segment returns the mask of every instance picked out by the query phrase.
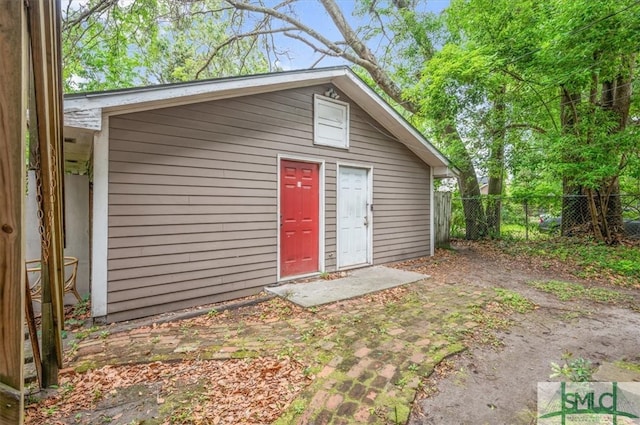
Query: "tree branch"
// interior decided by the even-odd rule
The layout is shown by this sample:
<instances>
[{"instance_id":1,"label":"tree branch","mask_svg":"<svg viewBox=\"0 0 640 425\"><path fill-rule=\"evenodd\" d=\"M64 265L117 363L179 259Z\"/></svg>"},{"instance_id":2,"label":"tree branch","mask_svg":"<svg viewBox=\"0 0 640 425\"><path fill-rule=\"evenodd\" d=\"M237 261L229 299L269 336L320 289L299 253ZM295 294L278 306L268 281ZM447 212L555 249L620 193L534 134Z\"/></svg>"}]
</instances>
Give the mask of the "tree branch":
<instances>
[{"instance_id":1,"label":"tree branch","mask_svg":"<svg viewBox=\"0 0 640 425\"><path fill-rule=\"evenodd\" d=\"M533 124L523 123L516 123L514 124L510 124L506 125L503 127L494 131L494 135L506 130L513 129L527 129L535 131L541 134L546 134L547 132L545 129L539 126Z\"/></svg>"},{"instance_id":2,"label":"tree branch","mask_svg":"<svg viewBox=\"0 0 640 425\"><path fill-rule=\"evenodd\" d=\"M247 3L237 0L224 0L230 5L239 10L243 10L251 12L259 13L273 17L294 26L299 30L307 34L311 37L317 40L326 46L331 50L335 52L340 56L344 56L345 52L336 44L325 37L313 29L305 25L301 22L286 14L272 8L265 7Z\"/></svg>"},{"instance_id":3,"label":"tree branch","mask_svg":"<svg viewBox=\"0 0 640 425\"><path fill-rule=\"evenodd\" d=\"M363 67L371 76L381 89L395 101L411 112L415 112L419 109L417 105L406 101L403 97L400 88L394 83L386 72L382 69L374 55L370 50L358 37L356 33L347 22L344 16L334 0L320 0L336 26L343 36L349 47L358 55L359 61L351 61Z\"/></svg>"},{"instance_id":4,"label":"tree branch","mask_svg":"<svg viewBox=\"0 0 640 425\"><path fill-rule=\"evenodd\" d=\"M297 29L294 27L286 27L284 28L273 29L265 30L257 30L245 33L237 34L227 39L223 42L213 48L213 50L203 65L198 70L195 75L195 79L198 79L200 75L211 63L213 59L219 52L223 48L241 39L276 33L280 32L284 32Z\"/></svg>"},{"instance_id":5,"label":"tree branch","mask_svg":"<svg viewBox=\"0 0 640 425\"><path fill-rule=\"evenodd\" d=\"M119 0L101 0L93 6L82 12L77 16L70 20L66 20L63 25L61 31L64 32L71 27L80 24L85 20L95 13L96 14L101 13L108 9L112 7L117 6ZM70 0L69 6L71 2Z\"/></svg>"},{"instance_id":6,"label":"tree branch","mask_svg":"<svg viewBox=\"0 0 640 425\"><path fill-rule=\"evenodd\" d=\"M411 112L418 111L417 105L406 101L402 96L400 88L391 80L386 72L381 68L373 54L359 38L347 22L336 3L332 0L320 0L338 29L345 38L346 44L355 54L350 53L344 48L340 47L340 43L333 42L298 20L273 8L252 4L239 0L224 0L229 4L237 9L267 15L280 20L294 26L300 31L324 45L327 49L319 48L303 37L291 34L286 35L297 39L320 53L325 54L332 52L331 56L341 57L354 64L362 67L368 72L381 89L395 101Z\"/></svg>"},{"instance_id":7,"label":"tree branch","mask_svg":"<svg viewBox=\"0 0 640 425\"><path fill-rule=\"evenodd\" d=\"M287 32L283 34L288 37L299 41L307 45L316 52L320 53L326 56L341 57L343 56L333 51L327 49L323 49L315 45L310 41L303 37L299 35L294 33Z\"/></svg>"}]
</instances>

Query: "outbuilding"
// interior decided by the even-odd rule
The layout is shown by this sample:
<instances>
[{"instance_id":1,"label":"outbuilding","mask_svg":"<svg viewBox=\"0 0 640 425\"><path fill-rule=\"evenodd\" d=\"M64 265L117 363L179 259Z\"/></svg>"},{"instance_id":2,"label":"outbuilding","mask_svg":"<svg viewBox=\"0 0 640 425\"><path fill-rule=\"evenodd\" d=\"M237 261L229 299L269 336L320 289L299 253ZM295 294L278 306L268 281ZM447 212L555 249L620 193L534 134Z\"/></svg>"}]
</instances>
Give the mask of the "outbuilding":
<instances>
[{"instance_id":1,"label":"outbuilding","mask_svg":"<svg viewBox=\"0 0 640 425\"><path fill-rule=\"evenodd\" d=\"M65 96L65 144L73 144L74 165L89 164L92 176L91 295L93 316L111 322L131 319L251 295L270 285L312 275L409 259L434 254L433 210L434 178L453 176L449 161L348 67L337 67L312 70L292 71Z\"/></svg>"}]
</instances>

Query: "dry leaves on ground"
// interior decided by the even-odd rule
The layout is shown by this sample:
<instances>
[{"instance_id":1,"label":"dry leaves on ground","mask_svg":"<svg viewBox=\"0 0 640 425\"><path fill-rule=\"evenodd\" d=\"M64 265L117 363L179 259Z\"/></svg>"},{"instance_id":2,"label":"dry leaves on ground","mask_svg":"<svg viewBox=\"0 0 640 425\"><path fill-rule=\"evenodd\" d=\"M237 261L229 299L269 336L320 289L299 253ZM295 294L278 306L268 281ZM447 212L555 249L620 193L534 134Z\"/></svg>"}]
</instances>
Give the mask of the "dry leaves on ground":
<instances>
[{"instance_id":1,"label":"dry leaves on ground","mask_svg":"<svg viewBox=\"0 0 640 425\"><path fill-rule=\"evenodd\" d=\"M185 388L194 387L195 398L177 404L172 416L181 411L184 422L194 424L268 424L277 419L293 400L311 381L303 372L304 366L287 358L282 359L264 357L253 359L217 361L213 360L193 360L171 363L155 362L147 364L112 366L107 366L80 374L72 372L62 375L60 388L55 396L27 408L25 424L64 424L64 418L72 417L79 412L93 410L107 397L136 384L148 385L158 382L162 384L156 402L160 404L171 402L172 395L178 396Z\"/></svg>"},{"instance_id":2,"label":"dry leaves on ground","mask_svg":"<svg viewBox=\"0 0 640 425\"><path fill-rule=\"evenodd\" d=\"M236 323L241 320L245 324L253 324L270 323L282 320L300 319L312 317L315 314L310 311L280 298L274 298L267 301L254 305L230 310L226 310L219 313L209 314L178 322L174 322L180 326L198 325L200 326L217 324Z\"/></svg>"}]
</instances>

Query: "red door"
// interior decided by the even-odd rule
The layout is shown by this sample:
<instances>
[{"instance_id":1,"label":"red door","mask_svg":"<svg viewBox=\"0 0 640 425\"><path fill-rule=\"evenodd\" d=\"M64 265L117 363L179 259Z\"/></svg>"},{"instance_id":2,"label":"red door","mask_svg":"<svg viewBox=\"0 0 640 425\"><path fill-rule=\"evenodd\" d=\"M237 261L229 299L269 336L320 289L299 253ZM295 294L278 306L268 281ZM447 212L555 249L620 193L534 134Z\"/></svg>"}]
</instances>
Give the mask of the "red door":
<instances>
[{"instance_id":1,"label":"red door","mask_svg":"<svg viewBox=\"0 0 640 425\"><path fill-rule=\"evenodd\" d=\"M318 253L319 247L319 164L282 160L280 172L280 258L281 276L292 276L319 271Z\"/></svg>"}]
</instances>

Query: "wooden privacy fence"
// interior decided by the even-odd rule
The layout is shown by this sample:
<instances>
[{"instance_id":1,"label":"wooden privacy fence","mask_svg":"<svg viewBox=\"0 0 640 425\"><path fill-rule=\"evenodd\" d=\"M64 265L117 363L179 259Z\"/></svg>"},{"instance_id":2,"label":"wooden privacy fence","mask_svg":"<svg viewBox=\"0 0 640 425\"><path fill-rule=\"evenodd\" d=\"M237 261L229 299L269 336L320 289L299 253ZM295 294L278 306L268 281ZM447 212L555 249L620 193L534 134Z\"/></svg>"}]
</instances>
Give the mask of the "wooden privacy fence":
<instances>
[{"instance_id":1,"label":"wooden privacy fence","mask_svg":"<svg viewBox=\"0 0 640 425\"><path fill-rule=\"evenodd\" d=\"M46 387L57 383L57 374L62 361L61 332L64 320L63 311L63 288L64 276L62 222L63 155L62 150L62 99L60 45L60 2L51 0L0 0L0 128L0 425L23 423L24 311L26 305L24 199L25 181L26 110L29 105L29 131L30 159L36 163L38 202L42 253L42 372L39 377L41 386ZM31 100L27 103L27 91Z\"/></svg>"},{"instance_id":2,"label":"wooden privacy fence","mask_svg":"<svg viewBox=\"0 0 640 425\"><path fill-rule=\"evenodd\" d=\"M450 242L451 203L451 192L446 192L436 191L434 195L434 207L435 242L437 247L448 246Z\"/></svg>"}]
</instances>

